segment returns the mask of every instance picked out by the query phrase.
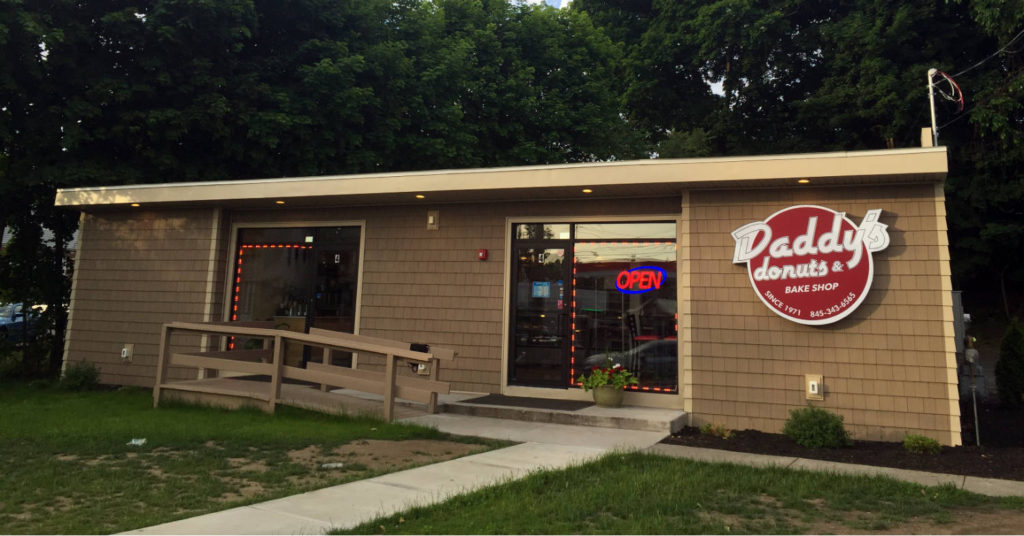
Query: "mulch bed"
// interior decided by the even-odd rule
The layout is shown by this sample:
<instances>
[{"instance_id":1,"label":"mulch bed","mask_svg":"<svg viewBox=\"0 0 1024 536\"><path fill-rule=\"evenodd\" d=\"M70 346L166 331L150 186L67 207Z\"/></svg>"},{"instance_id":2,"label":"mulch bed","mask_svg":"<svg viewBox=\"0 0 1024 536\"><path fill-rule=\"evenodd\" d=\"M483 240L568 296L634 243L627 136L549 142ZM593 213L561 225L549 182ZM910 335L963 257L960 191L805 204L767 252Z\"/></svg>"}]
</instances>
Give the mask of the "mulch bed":
<instances>
[{"instance_id":1,"label":"mulch bed","mask_svg":"<svg viewBox=\"0 0 1024 536\"><path fill-rule=\"evenodd\" d=\"M906 451L901 443L869 441L855 441L853 447L837 449L809 449L796 444L792 439L780 434L770 434L752 430L734 431L732 436L726 440L710 435L701 434L698 429L689 427L665 439L664 443L743 452L816 459L848 463L991 478L1024 481L1024 412L1003 410L994 406L979 407L979 419L982 447L974 446L974 428L966 426L974 420L969 408L965 408L965 431L963 442L970 446L944 447L939 455L917 454Z\"/></svg>"}]
</instances>

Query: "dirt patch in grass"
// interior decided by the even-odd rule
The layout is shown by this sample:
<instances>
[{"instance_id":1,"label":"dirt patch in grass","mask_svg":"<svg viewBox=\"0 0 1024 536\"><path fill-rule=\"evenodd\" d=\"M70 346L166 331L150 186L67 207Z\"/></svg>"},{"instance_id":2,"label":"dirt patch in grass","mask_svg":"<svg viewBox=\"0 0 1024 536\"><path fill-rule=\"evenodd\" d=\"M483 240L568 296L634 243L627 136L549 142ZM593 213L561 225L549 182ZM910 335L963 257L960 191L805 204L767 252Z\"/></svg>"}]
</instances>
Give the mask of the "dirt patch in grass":
<instances>
[{"instance_id":1,"label":"dirt patch in grass","mask_svg":"<svg viewBox=\"0 0 1024 536\"><path fill-rule=\"evenodd\" d=\"M318 444L286 451L288 462L297 466L295 473L284 477L281 483L300 489L321 487L339 480L354 480L370 474L447 460L481 450L480 445L438 440L415 440L397 441L375 440L360 440L325 451ZM218 502L231 502L251 499L267 492L268 483L254 481L249 476L267 473L274 468L267 460L247 457L233 457L227 459L232 469L216 476L231 486L233 490L214 499Z\"/></svg>"},{"instance_id":2,"label":"dirt patch in grass","mask_svg":"<svg viewBox=\"0 0 1024 536\"><path fill-rule=\"evenodd\" d=\"M397 441L375 440L358 440L351 443L327 450L315 445L286 452L290 462L301 467L302 472L286 477L289 483L298 488L321 487L324 482L338 479L353 480L377 473L402 469L452 459L485 449L479 445L439 440L413 440Z\"/></svg>"},{"instance_id":3,"label":"dirt patch in grass","mask_svg":"<svg viewBox=\"0 0 1024 536\"><path fill-rule=\"evenodd\" d=\"M223 478L223 480L230 484L234 487L234 491L226 493L214 499L215 502L226 503L250 499L258 496L266 492L266 488L260 484L243 479L235 478Z\"/></svg>"},{"instance_id":4,"label":"dirt patch in grass","mask_svg":"<svg viewBox=\"0 0 1024 536\"><path fill-rule=\"evenodd\" d=\"M966 534L1019 534L1024 526L1024 512L1012 510L994 510L960 509L952 512L953 520L945 521L923 518L916 518L903 522L892 522L879 519L873 512L846 512L841 521L816 520L808 524L794 519L795 524L800 527L805 534L926 534L943 535Z\"/></svg>"},{"instance_id":5,"label":"dirt patch in grass","mask_svg":"<svg viewBox=\"0 0 1024 536\"><path fill-rule=\"evenodd\" d=\"M786 508L774 497L762 495L759 502L770 509L778 520L788 524L805 534L1019 534L1024 526L1024 510L1013 510L990 508L959 508L945 512L940 518L923 516L900 521L886 519L877 513L856 510L842 511L831 509L823 498L804 499L811 508L811 513ZM737 527L742 526L737 519Z\"/></svg>"},{"instance_id":6,"label":"dirt patch in grass","mask_svg":"<svg viewBox=\"0 0 1024 536\"><path fill-rule=\"evenodd\" d=\"M748 517L718 512L701 513L702 518L724 524L727 532L739 533L764 532L765 517L774 519L776 529L805 534L1020 534L1024 523L1024 510L1010 510L990 508L960 508L946 512L940 517L921 516L905 520L887 519L877 512L854 510L845 511L832 509L824 499L818 498L805 500L811 512L787 508L773 496L761 495L756 502L762 513L755 519Z\"/></svg>"},{"instance_id":7,"label":"dirt patch in grass","mask_svg":"<svg viewBox=\"0 0 1024 536\"><path fill-rule=\"evenodd\" d=\"M336 448L320 459L320 463L360 464L372 472L397 466L412 466L434 461L450 460L482 449L477 445L447 441L420 440L395 441L361 440Z\"/></svg>"},{"instance_id":8,"label":"dirt patch in grass","mask_svg":"<svg viewBox=\"0 0 1024 536\"><path fill-rule=\"evenodd\" d=\"M245 472L252 472L261 473L266 472L269 468L265 460L257 460L253 461L248 458L227 458L228 462L234 470Z\"/></svg>"},{"instance_id":9,"label":"dirt patch in grass","mask_svg":"<svg viewBox=\"0 0 1024 536\"><path fill-rule=\"evenodd\" d=\"M74 506L73 500L67 497L59 496L55 498L55 504L51 505L53 511L66 511L70 509Z\"/></svg>"},{"instance_id":10,"label":"dirt patch in grass","mask_svg":"<svg viewBox=\"0 0 1024 536\"><path fill-rule=\"evenodd\" d=\"M160 447L114 455L109 454L90 456L71 454L56 454L51 459L64 465L70 474L77 467L100 467L111 470L142 470L156 487L180 482L194 482L211 478L226 485L229 491L209 498L210 502L221 504L250 502L265 497L294 493L355 480L382 473L451 459L487 449L486 445L437 440L416 439L401 441L377 440L358 440L341 446L324 448L318 444L282 452L254 447L232 450L229 455L225 446L209 440L199 448L183 449ZM47 504L27 504L18 512L9 513L10 519L29 520L58 511L67 511L75 506L70 498L55 497ZM182 466L181 461L187 456L207 461L206 469ZM219 468L211 469L210 459L226 461Z\"/></svg>"},{"instance_id":11,"label":"dirt patch in grass","mask_svg":"<svg viewBox=\"0 0 1024 536\"><path fill-rule=\"evenodd\" d=\"M400 467L417 465L432 461L442 461L465 455L472 452L481 450L479 445L437 440L414 440L400 441L360 440L333 449L325 453L317 446L311 446L303 449L288 451L288 457L293 462L314 469L324 469L323 464L343 464L330 469L342 469L346 466L357 466L364 470L375 471Z\"/></svg>"}]
</instances>

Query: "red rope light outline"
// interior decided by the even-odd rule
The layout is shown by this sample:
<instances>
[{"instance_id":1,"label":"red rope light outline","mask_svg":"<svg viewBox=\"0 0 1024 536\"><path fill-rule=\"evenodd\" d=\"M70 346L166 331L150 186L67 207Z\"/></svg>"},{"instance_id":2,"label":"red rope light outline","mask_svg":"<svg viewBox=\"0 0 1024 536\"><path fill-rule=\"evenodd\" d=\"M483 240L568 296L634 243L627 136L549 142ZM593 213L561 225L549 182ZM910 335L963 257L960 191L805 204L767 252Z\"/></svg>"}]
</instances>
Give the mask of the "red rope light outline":
<instances>
[{"instance_id":1,"label":"red rope light outline","mask_svg":"<svg viewBox=\"0 0 1024 536\"><path fill-rule=\"evenodd\" d=\"M246 249L299 249L301 250L312 249L313 245L301 244L243 244L239 246L236 260L235 283L233 290L232 297L231 321L234 322L238 320L238 306L242 273L243 259ZM229 351L235 348L235 337L229 337L228 347Z\"/></svg>"}]
</instances>

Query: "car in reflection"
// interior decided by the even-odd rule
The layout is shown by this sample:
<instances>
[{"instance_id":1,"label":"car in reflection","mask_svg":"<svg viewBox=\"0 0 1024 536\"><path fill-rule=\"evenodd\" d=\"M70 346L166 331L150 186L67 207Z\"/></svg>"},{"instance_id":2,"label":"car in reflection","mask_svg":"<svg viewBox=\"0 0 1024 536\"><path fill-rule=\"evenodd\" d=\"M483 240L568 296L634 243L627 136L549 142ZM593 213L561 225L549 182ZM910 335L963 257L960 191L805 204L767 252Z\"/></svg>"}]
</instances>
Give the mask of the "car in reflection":
<instances>
[{"instance_id":1,"label":"car in reflection","mask_svg":"<svg viewBox=\"0 0 1024 536\"><path fill-rule=\"evenodd\" d=\"M674 339L660 339L641 343L628 350L607 352L591 355L583 359L583 366L587 369L595 367L605 367L611 364L620 364L636 374L641 380L656 381L654 379L671 378L671 382L675 382L678 366L678 340Z\"/></svg>"},{"instance_id":2,"label":"car in reflection","mask_svg":"<svg viewBox=\"0 0 1024 536\"><path fill-rule=\"evenodd\" d=\"M0 304L0 341L21 342L34 339L38 334L42 326L41 313L46 310L46 305L38 305L30 307L26 316L23 305L19 303L10 303L8 304Z\"/></svg>"}]
</instances>

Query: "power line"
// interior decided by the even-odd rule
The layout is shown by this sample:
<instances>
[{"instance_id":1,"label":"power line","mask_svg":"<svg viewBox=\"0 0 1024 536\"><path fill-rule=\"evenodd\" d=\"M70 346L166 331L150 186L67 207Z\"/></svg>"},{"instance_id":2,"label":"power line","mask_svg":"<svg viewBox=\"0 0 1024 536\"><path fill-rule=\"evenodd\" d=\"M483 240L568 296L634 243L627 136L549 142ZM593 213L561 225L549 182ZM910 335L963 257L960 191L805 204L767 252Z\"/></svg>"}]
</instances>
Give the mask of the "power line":
<instances>
[{"instance_id":1,"label":"power line","mask_svg":"<svg viewBox=\"0 0 1024 536\"><path fill-rule=\"evenodd\" d=\"M982 60L967 68L951 76L957 77L966 73L980 66L999 54L1005 51L1019 39L1024 35L1024 30L1020 30L1013 38L997 51ZM1011 53L1019 52L1019 50L1011 51Z\"/></svg>"},{"instance_id":2,"label":"power line","mask_svg":"<svg viewBox=\"0 0 1024 536\"><path fill-rule=\"evenodd\" d=\"M968 116L976 110L977 106L974 106L959 114L953 119L949 121L944 124L937 127L937 130L940 131L950 125Z\"/></svg>"}]
</instances>

